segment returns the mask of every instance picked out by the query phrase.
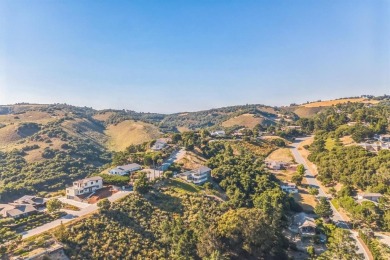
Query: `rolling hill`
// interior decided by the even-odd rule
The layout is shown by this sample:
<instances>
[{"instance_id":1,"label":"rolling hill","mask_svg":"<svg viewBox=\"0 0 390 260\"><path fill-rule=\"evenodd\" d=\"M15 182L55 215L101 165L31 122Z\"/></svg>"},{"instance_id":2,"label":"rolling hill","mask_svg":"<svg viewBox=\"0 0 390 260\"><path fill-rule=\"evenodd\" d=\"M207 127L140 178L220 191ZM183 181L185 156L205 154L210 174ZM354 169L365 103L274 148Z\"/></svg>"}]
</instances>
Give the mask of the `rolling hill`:
<instances>
[{"instance_id":1,"label":"rolling hill","mask_svg":"<svg viewBox=\"0 0 390 260\"><path fill-rule=\"evenodd\" d=\"M109 125L105 131L105 133L108 138L107 146L110 150L119 151L123 150L127 147L132 144L141 144L158 138L162 135L158 127L154 125L147 123L139 121L130 120L126 120L114 125Z\"/></svg>"},{"instance_id":2,"label":"rolling hill","mask_svg":"<svg viewBox=\"0 0 390 260\"><path fill-rule=\"evenodd\" d=\"M256 125L263 123L264 119L263 117L255 117L255 115L251 114L243 114L235 117L233 117L231 118L221 123L223 124L220 124L224 127L231 127L236 125L241 126L242 126L253 129Z\"/></svg>"},{"instance_id":3,"label":"rolling hill","mask_svg":"<svg viewBox=\"0 0 390 260\"><path fill-rule=\"evenodd\" d=\"M307 118L312 117L317 114L332 106L339 105L337 104L355 103L359 103L370 104L374 105L379 103L381 101L379 100L368 98L340 98L340 99L321 101L310 102L300 105L291 106L285 109L292 112L298 116L301 117L305 117Z\"/></svg>"}]
</instances>

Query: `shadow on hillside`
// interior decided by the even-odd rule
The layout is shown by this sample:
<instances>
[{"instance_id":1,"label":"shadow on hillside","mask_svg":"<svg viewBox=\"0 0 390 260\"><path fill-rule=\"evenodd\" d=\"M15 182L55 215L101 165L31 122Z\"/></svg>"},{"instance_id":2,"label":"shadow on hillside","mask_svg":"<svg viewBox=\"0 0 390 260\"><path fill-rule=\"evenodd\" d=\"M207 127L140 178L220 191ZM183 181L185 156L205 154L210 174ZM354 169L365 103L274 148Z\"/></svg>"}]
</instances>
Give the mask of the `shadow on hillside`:
<instances>
[{"instance_id":1,"label":"shadow on hillside","mask_svg":"<svg viewBox=\"0 0 390 260\"><path fill-rule=\"evenodd\" d=\"M145 238L154 238L154 234L152 232L145 230L145 228L138 222L137 222L135 218L129 216L127 213L120 210L109 210L111 211L107 214L106 212L106 216L112 221L115 222L122 227L127 228L131 227L130 228L135 232Z\"/></svg>"},{"instance_id":2,"label":"shadow on hillside","mask_svg":"<svg viewBox=\"0 0 390 260\"><path fill-rule=\"evenodd\" d=\"M153 206L161 210L161 211L165 211L171 213L183 214L182 201L180 198L171 196L171 195L158 192L149 192L145 197Z\"/></svg>"}]
</instances>

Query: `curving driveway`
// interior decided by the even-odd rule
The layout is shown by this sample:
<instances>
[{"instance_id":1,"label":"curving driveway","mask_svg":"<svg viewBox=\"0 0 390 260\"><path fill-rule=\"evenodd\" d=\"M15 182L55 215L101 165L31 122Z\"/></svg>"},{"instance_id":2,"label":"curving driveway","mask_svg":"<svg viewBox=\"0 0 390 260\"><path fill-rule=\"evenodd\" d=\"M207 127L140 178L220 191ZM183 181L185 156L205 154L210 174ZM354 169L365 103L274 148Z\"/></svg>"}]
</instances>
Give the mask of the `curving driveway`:
<instances>
[{"instance_id":1,"label":"curving driveway","mask_svg":"<svg viewBox=\"0 0 390 260\"><path fill-rule=\"evenodd\" d=\"M306 180L309 185L314 186L319 189L319 196L324 196L329 197L330 195L324 192L321 188L313 173L310 170L305 160L302 156L297 149L300 143L308 139L309 137L303 138L297 138L291 145L291 151L297 163L304 165L306 170L305 175ZM358 247L358 252L364 255L365 259L369 259L368 254L363 246L357 237L358 237L357 232L351 230L348 224L342 217L338 211L334 208L332 204L331 205L333 211L333 215L332 219L338 227L350 230L352 235L355 240Z\"/></svg>"},{"instance_id":2,"label":"curving driveway","mask_svg":"<svg viewBox=\"0 0 390 260\"><path fill-rule=\"evenodd\" d=\"M98 210L97 204L86 204L89 206L85 206L79 211L63 210L68 213L67 214L59 219L53 221L45 224L36 228L21 233L23 239L26 238L43 233L49 230L59 226L62 223L66 223L78 218L89 214L94 212ZM133 191L119 191L108 198L110 202L114 202L130 194Z\"/></svg>"}]
</instances>

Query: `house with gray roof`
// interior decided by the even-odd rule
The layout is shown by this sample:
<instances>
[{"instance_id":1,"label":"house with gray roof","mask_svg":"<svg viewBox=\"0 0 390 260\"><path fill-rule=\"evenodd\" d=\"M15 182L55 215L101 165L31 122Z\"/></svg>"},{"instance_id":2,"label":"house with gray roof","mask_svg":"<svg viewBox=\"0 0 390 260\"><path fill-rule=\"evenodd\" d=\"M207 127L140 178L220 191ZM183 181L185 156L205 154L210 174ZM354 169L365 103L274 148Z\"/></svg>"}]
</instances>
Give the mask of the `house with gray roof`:
<instances>
[{"instance_id":1,"label":"house with gray roof","mask_svg":"<svg viewBox=\"0 0 390 260\"><path fill-rule=\"evenodd\" d=\"M134 163L133 163L125 165L119 166L118 166L115 168L110 170L109 173L110 174L124 176L122 175L130 174L134 172L142 169L142 166L138 164Z\"/></svg>"},{"instance_id":2,"label":"house with gray roof","mask_svg":"<svg viewBox=\"0 0 390 260\"><path fill-rule=\"evenodd\" d=\"M177 176L187 181L195 184L200 185L208 181L211 175L211 169L205 166L200 166L199 168L184 172Z\"/></svg>"},{"instance_id":3,"label":"house with gray roof","mask_svg":"<svg viewBox=\"0 0 390 260\"><path fill-rule=\"evenodd\" d=\"M27 216L37 212L37 210L34 206L26 204L0 204L0 216L4 218L19 218Z\"/></svg>"},{"instance_id":4,"label":"house with gray roof","mask_svg":"<svg viewBox=\"0 0 390 260\"><path fill-rule=\"evenodd\" d=\"M379 193L359 193L357 197L359 201L360 200L367 200L375 202L378 202L381 197L383 197L383 195Z\"/></svg>"},{"instance_id":5,"label":"house with gray roof","mask_svg":"<svg viewBox=\"0 0 390 260\"><path fill-rule=\"evenodd\" d=\"M44 206L46 202L44 198L38 197L36 196L26 195L14 201L14 204L26 204L31 205L35 207L39 207Z\"/></svg>"},{"instance_id":6,"label":"house with gray roof","mask_svg":"<svg viewBox=\"0 0 390 260\"><path fill-rule=\"evenodd\" d=\"M171 142L171 139L169 138L160 138L156 140L156 141L151 148L151 149L155 151L159 151L163 149L167 146L168 142Z\"/></svg>"}]
</instances>

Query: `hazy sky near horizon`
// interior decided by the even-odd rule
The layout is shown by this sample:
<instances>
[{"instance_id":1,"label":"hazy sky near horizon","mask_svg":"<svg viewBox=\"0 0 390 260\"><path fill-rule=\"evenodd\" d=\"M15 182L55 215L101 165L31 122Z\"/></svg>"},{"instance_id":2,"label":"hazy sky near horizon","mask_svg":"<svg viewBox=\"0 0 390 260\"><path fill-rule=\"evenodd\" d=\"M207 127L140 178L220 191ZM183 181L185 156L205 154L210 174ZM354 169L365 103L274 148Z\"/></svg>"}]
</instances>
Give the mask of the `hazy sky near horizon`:
<instances>
[{"instance_id":1,"label":"hazy sky near horizon","mask_svg":"<svg viewBox=\"0 0 390 260\"><path fill-rule=\"evenodd\" d=\"M355 0L239 1L189 1L80 1L0 0L0 105L21 102L44 103L66 103L97 108L122 108L148 112L165 112L192 111L224 106L252 103L260 103L270 105L288 105L293 102L300 103L310 100L327 99L365 94L381 95L390 93L390 0L367 1Z\"/></svg>"}]
</instances>

